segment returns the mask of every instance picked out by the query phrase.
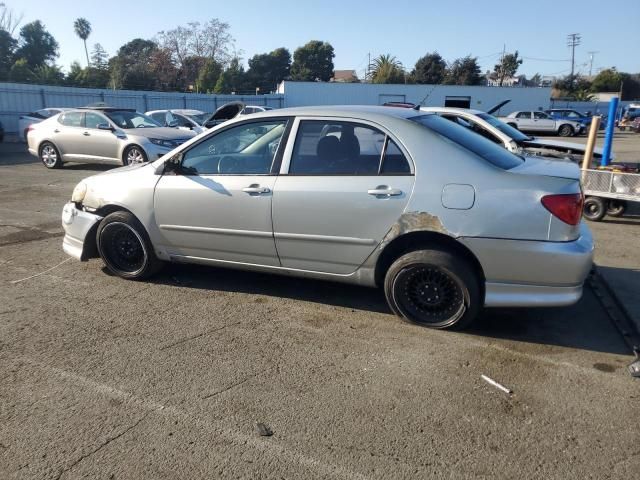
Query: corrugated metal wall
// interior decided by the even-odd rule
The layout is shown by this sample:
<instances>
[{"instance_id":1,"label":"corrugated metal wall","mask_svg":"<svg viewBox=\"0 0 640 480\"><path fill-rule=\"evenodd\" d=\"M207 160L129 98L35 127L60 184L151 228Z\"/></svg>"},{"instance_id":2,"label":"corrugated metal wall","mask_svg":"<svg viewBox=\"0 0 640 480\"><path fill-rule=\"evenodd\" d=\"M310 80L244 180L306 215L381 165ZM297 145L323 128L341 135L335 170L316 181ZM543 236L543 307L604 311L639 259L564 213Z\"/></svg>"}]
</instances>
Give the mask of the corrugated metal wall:
<instances>
[{"instance_id":1,"label":"corrugated metal wall","mask_svg":"<svg viewBox=\"0 0 640 480\"><path fill-rule=\"evenodd\" d=\"M18 119L20 115L47 107L78 107L97 102L104 102L115 107L134 108L141 112L157 109L178 108L198 109L207 112L212 112L225 103L236 100L242 101L250 105L270 106L276 108L280 108L284 106L283 94L258 95L221 95L195 94L175 92L159 92L78 88L24 84L0 83L0 119L7 133L16 133L18 129Z\"/></svg>"},{"instance_id":2,"label":"corrugated metal wall","mask_svg":"<svg viewBox=\"0 0 640 480\"><path fill-rule=\"evenodd\" d=\"M551 88L529 88L505 87L429 85L379 84L295 82L284 81L278 91L285 94L285 106L330 105L344 104L379 105L389 101L401 101L432 106L444 106L447 97L470 97L470 108L486 111L500 102L508 99L512 101L500 110L499 114L506 114L518 110L534 110L550 108Z\"/></svg>"}]
</instances>

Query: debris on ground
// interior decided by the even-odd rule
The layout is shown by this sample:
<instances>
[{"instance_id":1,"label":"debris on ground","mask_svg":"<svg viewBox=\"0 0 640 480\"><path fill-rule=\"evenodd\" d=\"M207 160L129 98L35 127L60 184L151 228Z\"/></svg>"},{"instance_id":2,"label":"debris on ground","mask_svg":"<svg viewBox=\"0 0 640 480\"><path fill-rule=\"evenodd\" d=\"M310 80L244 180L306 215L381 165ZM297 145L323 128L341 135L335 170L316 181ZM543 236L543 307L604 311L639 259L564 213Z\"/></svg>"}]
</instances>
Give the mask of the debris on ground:
<instances>
[{"instance_id":1,"label":"debris on ground","mask_svg":"<svg viewBox=\"0 0 640 480\"><path fill-rule=\"evenodd\" d=\"M628 365L628 369L632 377L639 378L640 378L640 346L634 346L633 351L636 357L636 358L633 362Z\"/></svg>"},{"instance_id":2,"label":"debris on ground","mask_svg":"<svg viewBox=\"0 0 640 480\"><path fill-rule=\"evenodd\" d=\"M259 435L268 437L273 435L273 432L271 428L267 425L261 422L257 422L256 425L256 430L258 434Z\"/></svg>"},{"instance_id":3,"label":"debris on ground","mask_svg":"<svg viewBox=\"0 0 640 480\"><path fill-rule=\"evenodd\" d=\"M514 392L511 390L499 383L487 376L482 374L481 378L491 385L506 393L510 395Z\"/></svg>"}]
</instances>

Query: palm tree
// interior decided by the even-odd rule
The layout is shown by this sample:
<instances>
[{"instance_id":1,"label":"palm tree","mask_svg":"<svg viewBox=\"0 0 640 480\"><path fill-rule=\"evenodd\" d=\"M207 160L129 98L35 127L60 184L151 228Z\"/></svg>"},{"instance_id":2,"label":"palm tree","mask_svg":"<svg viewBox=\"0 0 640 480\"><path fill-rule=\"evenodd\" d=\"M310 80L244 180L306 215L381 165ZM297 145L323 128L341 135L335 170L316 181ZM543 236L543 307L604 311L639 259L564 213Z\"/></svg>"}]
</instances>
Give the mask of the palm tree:
<instances>
[{"instance_id":1,"label":"palm tree","mask_svg":"<svg viewBox=\"0 0 640 480\"><path fill-rule=\"evenodd\" d=\"M74 29L77 36L83 40L86 55L87 63L87 67L90 64L86 41L91 33L92 30L90 22L84 18L79 18L74 21Z\"/></svg>"},{"instance_id":2,"label":"palm tree","mask_svg":"<svg viewBox=\"0 0 640 480\"><path fill-rule=\"evenodd\" d=\"M383 54L374 59L369 67L369 73L372 83L402 83L404 80L404 70L400 61L396 59L396 57L389 54Z\"/></svg>"}]
</instances>

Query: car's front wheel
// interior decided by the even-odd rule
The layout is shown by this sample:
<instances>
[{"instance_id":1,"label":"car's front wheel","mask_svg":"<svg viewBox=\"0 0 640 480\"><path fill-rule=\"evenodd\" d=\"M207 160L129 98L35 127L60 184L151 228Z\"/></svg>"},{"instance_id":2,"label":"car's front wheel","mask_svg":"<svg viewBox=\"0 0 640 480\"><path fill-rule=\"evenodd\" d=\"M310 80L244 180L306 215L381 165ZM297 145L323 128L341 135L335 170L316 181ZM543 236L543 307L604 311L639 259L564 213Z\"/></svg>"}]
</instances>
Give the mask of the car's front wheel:
<instances>
[{"instance_id":1,"label":"car's front wheel","mask_svg":"<svg viewBox=\"0 0 640 480\"><path fill-rule=\"evenodd\" d=\"M466 261L446 251L430 249L410 252L398 258L391 266L387 272L384 285L385 295L392 310L408 322L426 327L442 329L462 329L470 325L477 316L481 308L481 292L478 278L473 269Z\"/></svg>"},{"instance_id":2,"label":"car's front wheel","mask_svg":"<svg viewBox=\"0 0 640 480\"><path fill-rule=\"evenodd\" d=\"M144 279L156 273L162 267L162 262L156 257L151 243L143 226L134 215L126 211L119 211L107 215L101 222L97 231L97 241L98 251L107 268L114 274L127 279Z\"/></svg>"},{"instance_id":3,"label":"car's front wheel","mask_svg":"<svg viewBox=\"0 0 640 480\"><path fill-rule=\"evenodd\" d=\"M126 148L123 155L123 165L129 165L143 163L147 162L147 156L143 149L137 145L133 145Z\"/></svg>"},{"instance_id":4,"label":"car's front wheel","mask_svg":"<svg viewBox=\"0 0 640 480\"><path fill-rule=\"evenodd\" d=\"M42 162L46 167L50 169L59 168L62 166L62 160L59 152L53 144L49 142L43 142L40 147L39 152L39 156Z\"/></svg>"},{"instance_id":5,"label":"car's front wheel","mask_svg":"<svg viewBox=\"0 0 640 480\"><path fill-rule=\"evenodd\" d=\"M571 125L566 124L562 124L564 125L561 125L558 131L558 134L563 137L568 137L573 135L574 131Z\"/></svg>"}]
</instances>

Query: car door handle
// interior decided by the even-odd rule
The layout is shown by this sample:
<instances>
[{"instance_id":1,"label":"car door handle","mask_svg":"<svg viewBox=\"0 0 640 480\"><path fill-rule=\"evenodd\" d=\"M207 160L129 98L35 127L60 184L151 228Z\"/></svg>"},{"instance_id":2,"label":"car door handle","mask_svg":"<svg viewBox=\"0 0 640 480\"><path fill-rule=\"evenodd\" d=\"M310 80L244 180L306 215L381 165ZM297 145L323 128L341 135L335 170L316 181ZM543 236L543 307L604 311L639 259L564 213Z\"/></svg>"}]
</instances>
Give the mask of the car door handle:
<instances>
[{"instance_id":1,"label":"car door handle","mask_svg":"<svg viewBox=\"0 0 640 480\"><path fill-rule=\"evenodd\" d=\"M87 131L86 131L82 133L84 134L82 135L86 136L90 136L90 133Z\"/></svg>"},{"instance_id":2,"label":"car door handle","mask_svg":"<svg viewBox=\"0 0 640 480\"><path fill-rule=\"evenodd\" d=\"M270 189L266 187L254 186L253 184L252 186L246 187L241 190L244 192L249 193L262 194L269 193Z\"/></svg>"},{"instance_id":3,"label":"car door handle","mask_svg":"<svg viewBox=\"0 0 640 480\"><path fill-rule=\"evenodd\" d=\"M370 189L366 192L370 195L377 196L398 196L402 194L403 192L402 191L398 189L394 189L386 187L379 187L375 189Z\"/></svg>"},{"instance_id":4,"label":"car door handle","mask_svg":"<svg viewBox=\"0 0 640 480\"><path fill-rule=\"evenodd\" d=\"M59 133L60 131L60 130L56 128L55 130L54 128L54 133Z\"/></svg>"}]
</instances>

